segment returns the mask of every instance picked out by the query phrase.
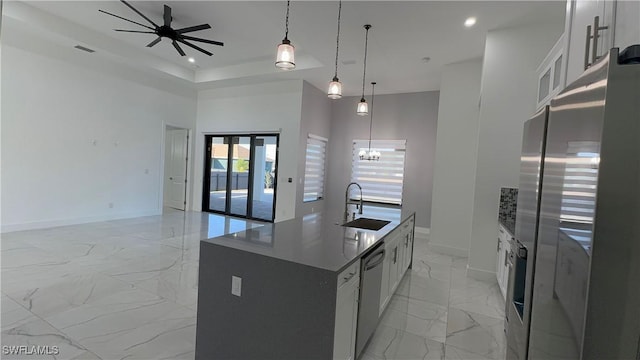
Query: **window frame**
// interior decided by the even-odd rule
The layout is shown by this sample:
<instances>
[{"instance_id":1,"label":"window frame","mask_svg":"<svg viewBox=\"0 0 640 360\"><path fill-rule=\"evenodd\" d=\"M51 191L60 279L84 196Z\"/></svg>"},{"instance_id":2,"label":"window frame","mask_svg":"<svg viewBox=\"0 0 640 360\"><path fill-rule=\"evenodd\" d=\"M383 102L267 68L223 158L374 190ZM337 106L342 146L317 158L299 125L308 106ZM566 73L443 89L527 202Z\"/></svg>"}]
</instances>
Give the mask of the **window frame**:
<instances>
[{"instance_id":1,"label":"window frame","mask_svg":"<svg viewBox=\"0 0 640 360\"><path fill-rule=\"evenodd\" d=\"M396 140L371 140L371 149L381 152L380 160L374 161L360 160L359 155L360 149L368 150L369 146L369 140L364 140L354 139L352 142L352 161L350 181L360 183L363 187L363 202L376 205L383 207L401 208L403 203L404 185L404 177L406 169L406 139ZM363 175L359 171L358 165L364 162L383 164L386 168L385 172L401 171L399 186L396 186L395 192L396 198L386 202L382 195L389 191L378 188L377 190L368 190L366 185L366 181L361 181ZM386 181L392 183L397 183L398 174L386 177ZM388 164L386 163L394 153L401 153L403 156L398 156ZM374 180L367 183L376 183L375 178L384 180L385 177L381 177L374 173L372 176ZM381 180L379 187L385 187L384 181ZM397 164L401 157L402 164ZM379 196L371 196L372 192ZM394 167L392 161L396 163Z\"/></svg>"}]
</instances>

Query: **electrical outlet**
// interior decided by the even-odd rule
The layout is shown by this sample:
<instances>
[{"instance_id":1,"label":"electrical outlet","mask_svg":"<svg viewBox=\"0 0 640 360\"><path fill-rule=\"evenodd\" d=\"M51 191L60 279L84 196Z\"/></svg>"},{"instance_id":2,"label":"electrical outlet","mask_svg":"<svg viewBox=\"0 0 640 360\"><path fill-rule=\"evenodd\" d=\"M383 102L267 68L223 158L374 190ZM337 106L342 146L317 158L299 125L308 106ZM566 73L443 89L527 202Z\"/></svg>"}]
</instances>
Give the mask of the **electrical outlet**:
<instances>
[{"instance_id":1,"label":"electrical outlet","mask_svg":"<svg viewBox=\"0 0 640 360\"><path fill-rule=\"evenodd\" d=\"M234 276L232 276L232 284L231 293L236 296L240 297L241 296L242 278Z\"/></svg>"}]
</instances>

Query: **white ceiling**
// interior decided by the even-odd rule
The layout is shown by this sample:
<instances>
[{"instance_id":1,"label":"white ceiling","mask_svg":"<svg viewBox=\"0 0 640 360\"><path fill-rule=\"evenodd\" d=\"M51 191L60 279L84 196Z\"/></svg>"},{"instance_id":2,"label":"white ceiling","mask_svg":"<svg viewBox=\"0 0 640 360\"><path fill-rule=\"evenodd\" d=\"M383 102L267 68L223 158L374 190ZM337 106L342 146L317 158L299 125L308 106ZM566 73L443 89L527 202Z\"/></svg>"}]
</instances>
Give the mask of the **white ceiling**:
<instances>
[{"instance_id":1,"label":"white ceiling","mask_svg":"<svg viewBox=\"0 0 640 360\"><path fill-rule=\"evenodd\" d=\"M211 58L183 45L185 52L196 59L195 65L180 57L167 38L153 48L145 47L156 35L113 32L113 29L145 30L134 24L97 12L101 9L141 23L145 21L119 1L28 1L25 8L48 13L76 24L75 31L67 31L64 36L74 38L82 45L97 49L97 57L102 52L119 52L118 56L148 63L165 62L175 69L165 71L207 87L283 79L304 79L321 89L325 88L334 71L337 12L337 1L294 1L291 5L289 38L296 47L297 70L289 72L277 71L273 65L276 46L284 36L285 1L131 1L132 5L154 21L161 22L164 3L172 7L174 28L210 23L212 29L195 32L189 35L225 42L225 47L197 43L215 54ZM370 23L367 83L377 81L376 91L380 93L399 93L439 89L441 66L483 56L485 35L488 30L540 22L558 22L564 19L564 1L439 1L343 1L339 73L346 95L360 95L362 81L362 62L365 32L362 25ZM468 16L477 16L478 24L469 30L462 25ZM56 31L51 20L41 26L43 30ZM422 57L431 57L431 62L423 63ZM155 66L161 71L169 66ZM24 21L34 22L34 17ZM344 66L344 61L353 63Z\"/></svg>"}]
</instances>

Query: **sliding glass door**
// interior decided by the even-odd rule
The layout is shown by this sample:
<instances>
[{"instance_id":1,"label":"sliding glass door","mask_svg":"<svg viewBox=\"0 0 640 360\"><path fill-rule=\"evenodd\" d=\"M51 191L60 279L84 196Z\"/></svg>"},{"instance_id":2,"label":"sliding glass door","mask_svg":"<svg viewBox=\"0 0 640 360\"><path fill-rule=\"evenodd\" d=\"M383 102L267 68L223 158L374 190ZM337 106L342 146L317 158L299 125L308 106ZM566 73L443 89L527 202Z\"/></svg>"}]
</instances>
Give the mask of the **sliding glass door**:
<instances>
[{"instance_id":1,"label":"sliding glass door","mask_svg":"<svg viewBox=\"0 0 640 360\"><path fill-rule=\"evenodd\" d=\"M274 221L276 191L278 142L279 138L277 134L269 134L251 135L206 135L205 174L209 175L204 178L203 201L203 211L207 211L260 220L269 221Z\"/></svg>"}]
</instances>

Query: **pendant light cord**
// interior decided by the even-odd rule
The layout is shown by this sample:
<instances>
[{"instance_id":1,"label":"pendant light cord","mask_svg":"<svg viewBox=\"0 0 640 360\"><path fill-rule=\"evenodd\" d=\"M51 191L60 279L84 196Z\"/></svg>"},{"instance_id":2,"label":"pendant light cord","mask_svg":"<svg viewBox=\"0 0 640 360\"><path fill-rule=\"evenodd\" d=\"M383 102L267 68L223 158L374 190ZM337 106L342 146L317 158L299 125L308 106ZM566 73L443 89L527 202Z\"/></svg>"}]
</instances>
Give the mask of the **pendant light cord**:
<instances>
[{"instance_id":1,"label":"pendant light cord","mask_svg":"<svg viewBox=\"0 0 640 360\"><path fill-rule=\"evenodd\" d=\"M374 102L375 88L376 82L372 82L372 95L371 100L370 119L370 127L369 146L369 154L371 151L371 147L372 131L373 111Z\"/></svg>"},{"instance_id":2,"label":"pendant light cord","mask_svg":"<svg viewBox=\"0 0 640 360\"><path fill-rule=\"evenodd\" d=\"M289 25L289 15L290 1L287 1L286 22L285 20L285 39L288 39Z\"/></svg>"},{"instance_id":3,"label":"pendant light cord","mask_svg":"<svg viewBox=\"0 0 640 360\"><path fill-rule=\"evenodd\" d=\"M365 82L366 70L367 59L368 39L368 32L371 26L372 25L365 25L366 33L365 40L364 61L363 72L362 93L362 99L364 99Z\"/></svg>"},{"instance_id":4,"label":"pendant light cord","mask_svg":"<svg viewBox=\"0 0 640 360\"><path fill-rule=\"evenodd\" d=\"M338 62L339 44L340 34L341 14L341 0L339 2L338 21L337 30L336 51L335 64L335 68L334 81L338 81Z\"/></svg>"}]
</instances>

